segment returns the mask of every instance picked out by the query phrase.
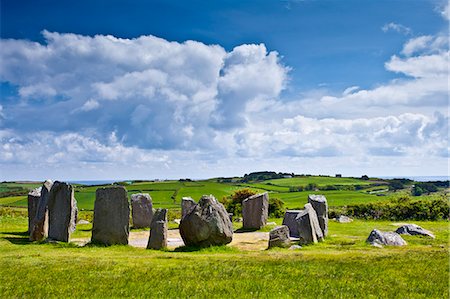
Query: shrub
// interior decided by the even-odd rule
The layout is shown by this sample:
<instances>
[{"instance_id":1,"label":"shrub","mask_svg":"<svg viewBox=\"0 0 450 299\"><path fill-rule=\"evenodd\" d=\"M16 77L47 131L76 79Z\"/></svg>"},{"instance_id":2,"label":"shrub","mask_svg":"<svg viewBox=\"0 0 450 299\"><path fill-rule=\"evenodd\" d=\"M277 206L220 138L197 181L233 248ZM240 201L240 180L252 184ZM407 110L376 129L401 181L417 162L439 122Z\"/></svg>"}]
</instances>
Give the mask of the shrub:
<instances>
[{"instance_id":1,"label":"shrub","mask_svg":"<svg viewBox=\"0 0 450 299\"><path fill-rule=\"evenodd\" d=\"M284 216L285 210L284 203L281 199L277 198L269 198L269 209L268 207L269 213L269 217L280 218Z\"/></svg>"},{"instance_id":2,"label":"shrub","mask_svg":"<svg viewBox=\"0 0 450 299\"><path fill-rule=\"evenodd\" d=\"M331 208L329 215L331 218L344 214L353 217L367 219L402 220L433 220L448 219L450 210L448 201L445 197L429 200L420 200L414 201L407 196L401 196L389 202L367 203L366 204L350 205L345 207Z\"/></svg>"}]
</instances>

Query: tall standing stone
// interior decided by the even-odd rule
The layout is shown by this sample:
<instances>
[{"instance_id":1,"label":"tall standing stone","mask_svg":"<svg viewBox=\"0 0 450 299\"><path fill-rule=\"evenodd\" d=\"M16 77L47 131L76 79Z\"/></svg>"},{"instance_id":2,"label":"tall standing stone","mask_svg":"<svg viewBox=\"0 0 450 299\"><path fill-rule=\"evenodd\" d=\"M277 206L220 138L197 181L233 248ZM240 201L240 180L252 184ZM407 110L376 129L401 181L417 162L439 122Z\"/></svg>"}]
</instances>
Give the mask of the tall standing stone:
<instances>
[{"instance_id":1,"label":"tall standing stone","mask_svg":"<svg viewBox=\"0 0 450 299\"><path fill-rule=\"evenodd\" d=\"M182 214L182 218L191 211L196 204L196 202L190 197L182 197L181 206Z\"/></svg>"},{"instance_id":2,"label":"tall standing stone","mask_svg":"<svg viewBox=\"0 0 450 299\"><path fill-rule=\"evenodd\" d=\"M119 244L128 245L130 209L127 196L127 192L125 188L121 186L113 186L115 187L101 188L96 189L96 198L94 206L94 213L92 235L91 241L94 243L99 243L107 245Z\"/></svg>"},{"instance_id":3,"label":"tall standing stone","mask_svg":"<svg viewBox=\"0 0 450 299\"><path fill-rule=\"evenodd\" d=\"M287 226L289 229L289 233L291 237L299 238L298 225L296 219L298 215L302 210L287 210L285 213L282 224L283 225Z\"/></svg>"},{"instance_id":4,"label":"tall standing stone","mask_svg":"<svg viewBox=\"0 0 450 299\"><path fill-rule=\"evenodd\" d=\"M307 203L304 207L304 210L301 211L296 218L296 221L298 225L299 239L300 237L300 243L305 244L312 243L316 243L323 240L323 235L317 217L317 215L311 204Z\"/></svg>"},{"instance_id":5,"label":"tall standing stone","mask_svg":"<svg viewBox=\"0 0 450 299\"><path fill-rule=\"evenodd\" d=\"M328 206L326 197L322 195L308 195L308 203L310 203L316 212L321 230L324 237L327 236L328 232Z\"/></svg>"},{"instance_id":6,"label":"tall standing stone","mask_svg":"<svg viewBox=\"0 0 450 299\"><path fill-rule=\"evenodd\" d=\"M41 193L34 218L31 232L30 233L30 241L40 241L48 237L48 204L49 194L53 184L52 180L46 180L43 184L41 189Z\"/></svg>"},{"instance_id":7,"label":"tall standing stone","mask_svg":"<svg viewBox=\"0 0 450 299\"><path fill-rule=\"evenodd\" d=\"M42 187L41 187L34 189L28 193L28 234L31 234L33 227L34 220L36 215L40 198L41 194L41 191Z\"/></svg>"},{"instance_id":8,"label":"tall standing stone","mask_svg":"<svg viewBox=\"0 0 450 299\"><path fill-rule=\"evenodd\" d=\"M131 194L132 219L134 228L139 228L150 227L152 222L153 214L152 199L149 194L145 193L145 194L140 193L136 194Z\"/></svg>"},{"instance_id":9,"label":"tall standing stone","mask_svg":"<svg viewBox=\"0 0 450 299\"><path fill-rule=\"evenodd\" d=\"M67 183L57 181L53 184L49 193L48 202L49 219L48 238L57 241L68 242L71 234L75 229L76 225L77 209L73 187Z\"/></svg>"},{"instance_id":10,"label":"tall standing stone","mask_svg":"<svg viewBox=\"0 0 450 299\"><path fill-rule=\"evenodd\" d=\"M180 227L180 234L186 246L194 246L205 247L217 245L224 245L229 243L232 241L233 229L229 216L224 206L215 199L213 195L207 196L204 195L193 209L181 219Z\"/></svg>"},{"instance_id":11,"label":"tall standing stone","mask_svg":"<svg viewBox=\"0 0 450 299\"><path fill-rule=\"evenodd\" d=\"M153 218L150 229L150 233L148 242L147 249L154 249L159 250L167 247L168 230L167 209L157 209Z\"/></svg>"},{"instance_id":12,"label":"tall standing stone","mask_svg":"<svg viewBox=\"0 0 450 299\"><path fill-rule=\"evenodd\" d=\"M265 226L267 222L268 216L268 211L269 201L268 194L266 191L265 193L254 195L246 199L242 203L243 227L245 229L259 229Z\"/></svg>"}]
</instances>

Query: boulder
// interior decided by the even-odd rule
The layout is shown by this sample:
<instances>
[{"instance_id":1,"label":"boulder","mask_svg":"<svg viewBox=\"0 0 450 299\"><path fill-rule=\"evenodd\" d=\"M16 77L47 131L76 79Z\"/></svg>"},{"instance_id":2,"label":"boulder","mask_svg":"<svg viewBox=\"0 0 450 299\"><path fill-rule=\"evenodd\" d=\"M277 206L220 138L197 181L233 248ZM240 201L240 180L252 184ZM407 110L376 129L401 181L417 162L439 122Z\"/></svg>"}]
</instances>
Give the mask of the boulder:
<instances>
[{"instance_id":1,"label":"boulder","mask_svg":"<svg viewBox=\"0 0 450 299\"><path fill-rule=\"evenodd\" d=\"M70 235L76 229L77 211L76 200L74 196L74 192L73 188L70 184L63 182L55 181L50 190L48 198L48 213L49 217L48 232L48 239L55 241L69 242Z\"/></svg>"},{"instance_id":2,"label":"boulder","mask_svg":"<svg viewBox=\"0 0 450 299\"><path fill-rule=\"evenodd\" d=\"M433 233L415 224L407 224L400 227L396 230L396 233L400 234L413 235L418 235L430 237L434 239L435 237Z\"/></svg>"},{"instance_id":3,"label":"boulder","mask_svg":"<svg viewBox=\"0 0 450 299\"><path fill-rule=\"evenodd\" d=\"M382 245L401 246L407 245L407 244L401 237L398 233L394 232L383 232L376 229L374 229L370 234L367 240L365 241L367 242L374 246L381 247Z\"/></svg>"},{"instance_id":4,"label":"boulder","mask_svg":"<svg viewBox=\"0 0 450 299\"><path fill-rule=\"evenodd\" d=\"M32 229L30 233L30 241L40 241L48 237L48 201L49 193L53 184L52 180L46 180L41 188L41 194L37 205L37 209L33 220Z\"/></svg>"},{"instance_id":5,"label":"boulder","mask_svg":"<svg viewBox=\"0 0 450 299\"><path fill-rule=\"evenodd\" d=\"M139 194L132 194L131 196L132 220L134 228L139 228L150 227L152 220L153 214L152 199L149 194L137 193Z\"/></svg>"},{"instance_id":6,"label":"boulder","mask_svg":"<svg viewBox=\"0 0 450 299\"><path fill-rule=\"evenodd\" d=\"M41 192L42 187L40 187L35 189L28 193L28 201L27 199L28 206L28 234L32 233L34 220L37 212L39 200L40 200Z\"/></svg>"},{"instance_id":7,"label":"boulder","mask_svg":"<svg viewBox=\"0 0 450 299\"><path fill-rule=\"evenodd\" d=\"M154 215L150 228L150 233L148 242L147 249L154 249L159 250L167 247L168 237L168 230L167 209L157 209Z\"/></svg>"},{"instance_id":8,"label":"boulder","mask_svg":"<svg viewBox=\"0 0 450 299\"><path fill-rule=\"evenodd\" d=\"M299 235L300 243L303 244L316 243L323 240L323 236L316 213L312 205L308 203L304 206L304 210L300 211L295 220L297 223Z\"/></svg>"},{"instance_id":9,"label":"boulder","mask_svg":"<svg viewBox=\"0 0 450 299\"><path fill-rule=\"evenodd\" d=\"M196 204L196 202L190 197L182 197L181 204L182 215L181 219L182 218L192 210L192 209Z\"/></svg>"},{"instance_id":10,"label":"boulder","mask_svg":"<svg viewBox=\"0 0 450 299\"><path fill-rule=\"evenodd\" d=\"M117 244L128 245L130 209L127 196L127 192L125 188L121 186L112 186L114 187L100 188L96 189L96 199L94 205L94 213L92 235L91 242L109 245Z\"/></svg>"},{"instance_id":11,"label":"boulder","mask_svg":"<svg viewBox=\"0 0 450 299\"><path fill-rule=\"evenodd\" d=\"M181 219L181 222L179 227L181 236L186 246L192 246L205 247L217 245L224 245L232 242L233 228L227 212L223 205L216 200L213 195L206 196L204 195L193 209Z\"/></svg>"},{"instance_id":12,"label":"boulder","mask_svg":"<svg viewBox=\"0 0 450 299\"><path fill-rule=\"evenodd\" d=\"M322 231L323 237L327 236L328 232L328 206L326 197L322 195L316 195L310 194L312 195L308 195L308 203L310 203L316 212L319 224Z\"/></svg>"},{"instance_id":13,"label":"boulder","mask_svg":"<svg viewBox=\"0 0 450 299\"><path fill-rule=\"evenodd\" d=\"M269 234L269 243L268 247L269 249L273 247L279 247L286 248L290 246L289 228L287 226L283 225L282 225L271 230Z\"/></svg>"},{"instance_id":14,"label":"boulder","mask_svg":"<svg viewBox=\"0 0 450 299\"><path fill-rule=\"evenodd\" d=\"M243 229L259 229L265 226L268 218L269 197L267 192L263 193L254 195L244 200L242 203Z\"/></svg>"},{"instance_id":15,"label":"boulder","mask_svg":"<svg viewBox=\"0 0 450 299\"><path fill-rule=\"evenodd\" d=\"M344 215L340 215L340 216L336 218L336 221L340 223L349 223L353 221L354 220L349 217Z\"/></svg>"},{"instance_id":16,"label":"boulder","mask_svg":"<svg viewBox=\"0 0 450 299\"><path fill-rule=\"evenodd\" d=\"M289 229L290 238L291 237L299 238L298 226L297 222L295 220L298 215L302 210L286 210L283 220L282 225L286 225Z\"/></svg>"}]
</instances>

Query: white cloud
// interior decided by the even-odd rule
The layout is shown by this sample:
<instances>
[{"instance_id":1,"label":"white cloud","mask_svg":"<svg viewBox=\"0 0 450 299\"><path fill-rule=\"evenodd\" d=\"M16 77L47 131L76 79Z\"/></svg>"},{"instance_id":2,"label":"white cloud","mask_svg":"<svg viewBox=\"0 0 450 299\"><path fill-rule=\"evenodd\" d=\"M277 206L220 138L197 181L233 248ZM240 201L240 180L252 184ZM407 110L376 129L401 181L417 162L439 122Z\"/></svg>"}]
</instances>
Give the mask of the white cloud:
<instances>
[{"instance_id":1,"label":"white cloud","mask_svg":"<svg viewBox=\"0 0 450 299\"><path fill-rule=\"evenodd\" d=\"M162 177L161 172L172 177L204 177L267 169L301 172L332 173L340 167L356 170L361 168L383 170L378 166L381 160L388 164L384 169L398 170L419 169L425 162L430 172L445 172L448 153L448 72L449 58L448 45L442 36L428 36L409 39L401 53L393 56L384 64L387 71L398 73L400 78L370 88L348 87L340 94L332 94L325 90L307 91L299 98L287 101L279 96L288 83L289 67L283 65L277 52L269 52L264 45L241 45L228 52L219 46L189 41L183 43L171 42L151 36L127 39L99 35L92 37L70 34L44 32L46 44L17 40L2 40L0 79L19 87L17 103L9 101L0 107L0 123L4 129L0 131L0 163L6 173L37 173L81 169L84 175L108 178L112 175L123 178Z\"/></svg>"},{"instance_id":2,"label":"white cloud","mask_svg":"<svg viewBox=\"0 0 450 299\"><path fill-rule=\"evenodd\" d=\"M382 29L383 32L387 32L392 30L405 35L409 35L412 34L412 30L408 27L404 26L404 25L391 22L392 23L388 23L383 26Z\"/></svg>"},{"instance_id":3,"label":"white cloud","mask_svg":"<svg viewBox=\"0 0 450 299\"><path fill-rule=\"evenodd\" d=\"M182 43L172 42L152 36L143 36L133 39L122 39L111 36L97 35L93 37L73 34L63 34L43 31L46 45L22 40L1 40L1 60L5 62L0 66L1 80L18 86L23 106L19 109L13 105L7 106L11 113L10 126L15 122L12 118L24 120L19 126L25 130L96 131L99 136L104 136L114 130L129 147L135 145L145 148L161 148L166 149L183 147L188 148L209 146L209 139L214 137L215 131L245 125L243 105L255 98L277 97L286 84L288 68L282 65L276 52L268 52L264 45L240 45L228 53L220 46L188 41ZM37 104L46 101L47 116L45 120L37 120L38 116L28 117L30 110L35 110ZM70 118L83 118L83 122L72 122Z\"/></svg>"},{"instance_id":4,"label":"white cloud","mask_svg":"<svg viewBox=\"0 0 450 299\"><path fill-rule=\"evenodd\" d=\"M441 14L446 20L450 20L450 12L449 3L447 2L445 6L443 8L441 12Z\"/></svg>"},{"instance_id":5,"label":"white cloud","mask_svg":"<svg viewBox=\"0 0 450 299\"><path fill-rule=\"evenodd\" d=\"M353 86L346 88L343 92L343 96L346 96L358 90L359 89L361 88L358 86Z\"/></svg>"},{"instance_id":6,"label":"white cloud","mask_svg":"<svg viewBox=\"0 0 450 299\"><path fill-rule=\"evenodd\" d=\"M403 47L402 54L407 55L405 56L410 56L414 54L428 54L439 53L443 51L443 49L448 49L448 37L439 35L440 36L436 36L424 35L426 36L421 36L410 39Z\"/></svg>"}]
</instances>

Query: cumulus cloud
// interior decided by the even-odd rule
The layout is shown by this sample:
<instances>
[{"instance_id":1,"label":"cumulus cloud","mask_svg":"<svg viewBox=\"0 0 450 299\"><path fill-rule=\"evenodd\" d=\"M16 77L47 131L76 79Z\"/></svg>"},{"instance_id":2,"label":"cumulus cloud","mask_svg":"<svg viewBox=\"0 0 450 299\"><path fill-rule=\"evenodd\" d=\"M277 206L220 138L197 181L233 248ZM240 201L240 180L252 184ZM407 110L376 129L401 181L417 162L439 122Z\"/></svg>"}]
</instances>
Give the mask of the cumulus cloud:
<instances>
[{"instance_id":1,"label":"cumulus cloud","mask_svg":"<svg viewBox=\"0 0 450 299\"><path fill-rule=\"evenodd\" d=\"M13 113L5 125L26 130L83 131L97 131L98 135L105 136L114 130L125 144L145 148L177 148L185 146L208 146L208 140L214 137L214 131L245 125L244 113L246 103L255 98L277 97L285 86L288 68L281 64L278 53L268 51L264 45L241 45L227 53L222 47L189 41L183 43L171 42L152 36L143 36L133 39L123 39L105 35L87 36L43 31L45 44L21 40L1 40L1 59L4 63L0 67L1 80L16 85L23 104L20 110L15 106L5 107ZM40 115L30 114L42 101L46 102L46 120L42 120ZM76 122L70 118L82 118L84 122ZM20 125L14 121L21 117ZM31 115L25 118L23 114Z\"/></svg>"},{"instance_id":2,"label":"cumulus cloud","mask_svg":"<svg viewBox=\"0 0 450 299\"><path fill-rule=\"evenodd\" d=\"M243 171L273 169L275 165L285 165L278 170L289 171L289 167L308 165L313 170L317 160L326 161L331 172L337 167L367 167L382 160L392 164L397 169L418 164L433 156L434 165L439 166L448 154L448 76L449 54L448 45L442 36L425 36L412 38L406 42L401 53L392 56L385 64L386 71L399 73L399 78L370 88L351 86L339 93L305 92L301 97L287 101L279 96L288 84L289 67L283 64L277 52L267 50L264 44L240 45L227 52L223 47L191 41L180 43L149 36L127 39L101 35L91 37L73 34L63 34L44 31L45 44L21 40L1 40L0 80L18 87L18 97L0 106L0 163L13 173L19 164L26 168L57 169L58 165L83 165L94 168L100 164L104 172L91 171L104 177L109 173L117 174L117 167L142 167L154 173L162 169L176 177L189 174L189 168L199 172L198 177L219 175L221 170L233 176L238 168ZM399 160L388 160L392 156Z\"/></svg>"}]
</instances>

